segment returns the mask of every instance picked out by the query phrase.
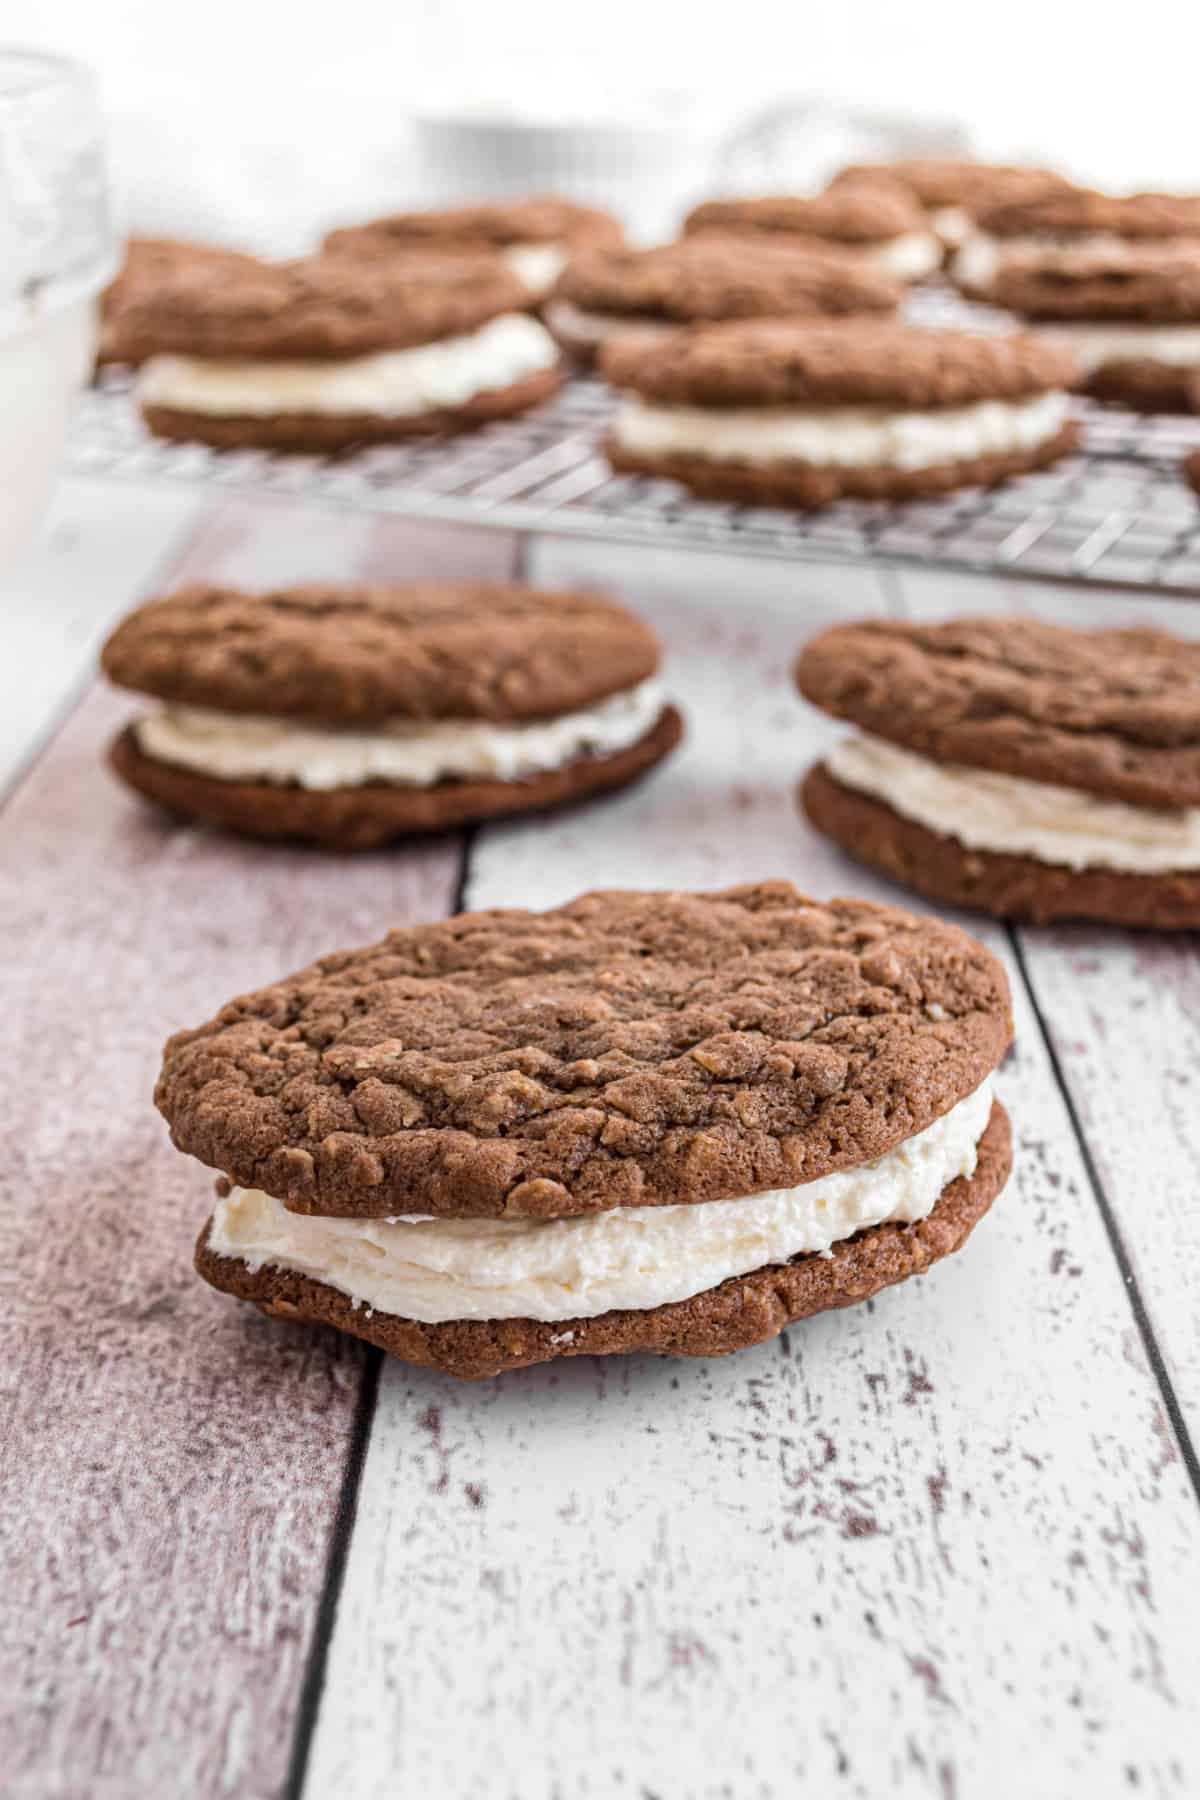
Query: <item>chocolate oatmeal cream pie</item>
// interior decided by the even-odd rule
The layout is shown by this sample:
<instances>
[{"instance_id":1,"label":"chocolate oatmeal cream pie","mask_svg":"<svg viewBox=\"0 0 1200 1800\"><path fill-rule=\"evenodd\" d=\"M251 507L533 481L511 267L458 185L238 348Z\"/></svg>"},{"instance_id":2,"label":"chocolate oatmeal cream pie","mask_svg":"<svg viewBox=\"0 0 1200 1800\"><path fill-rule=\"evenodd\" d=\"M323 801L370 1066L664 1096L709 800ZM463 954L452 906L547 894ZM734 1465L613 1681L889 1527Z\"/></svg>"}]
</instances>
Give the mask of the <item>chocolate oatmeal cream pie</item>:
<instances>
[{"instance_id":1,"label":"chocolate oatmeal cream pie","mask_svg":"<svg viewBox=\"0 0 1200 1800\"><path fill-rule=\"evenodd\" d=\"M644 1351L710 1357L759 1342L806 1315L863 1301L959 1249L1006 1181L1011 1159L1009 1124L991 1083L1012 1034L1005 972L986 948L950 924L855 900L812 901L782 881L712 893L595 892L544 914L501 909L395 931L366 949L338 952L180 1032L168 1042L155 1097L177 1147L220 1173L215 1208L197 1243L196 1268L214 1286L280 1318L326 1321L405 1359L472 1379L559 1357Z\"/></svg>"},{"instance_id":2,"label":"chocolate oatmeal cream pie","mask_svg":"<svg viewBox=\"0 0 1200 1800\"><path fill-rule=\"evenodd\" d=\"M969 906L1006 918L1097 920L1150 928L1200 928L1200 646L1158 629L1072 630L1018 616L957 619L929 625L877 619L827 630L805 647L796 668L797 685L809 701L858 728L810 771L800 792L810 822L854 856L938 902Z\"/></svg>"},{"instance_id":3,"label":"chocolate oatmeal cream pie","mask_svg":"<svg viewBox=\"0 0 1200 1800\"><path fill-rule=\"evenodd\" d=\"M410 832L437 830L562 803L625 786L665 758L681 739L682 722L659 682L660 645L650 629L619 604L601 597L491 581L393 585L313 585L253 594L215 585L194 585L139 607L115 629L101 655L109 679L159 702L122 731L110 751L114 770L133 790L180 815L261 838L290 837L344 850L375 846Z\"/></svg>"},{"instance_id":4,"label":"chocolate oatmeal cream pie","mask_svg":"<svg viewBox=\"0 0 1200 1800\"><path fill-rule=\"evenodd\" d=\"M452 209L399 212L359 225L339 228L326 235L324 249L336 254L373 255L395 251L429 250L499 253L519 280L529 301L541 301L550 291L573 253L588 246L620 246L624 236L620 221L608 212L548 194L515 201L480 202Z\"/></svg>"},{"instance_id":5,"label":"chocolate oatmeal cream pie","mask_svg":"<svg viewBox=\"0 0 1200 1800\"><path fill-rule=\"evenodd\" d=\"M142 363L135 394L146 425L158 436L199 441L217 448L255 447L333 453L350 447L468 428L525 411L555 393L562 379L559 348L538 320L530 316L522 283L497 255L420 255L374 260L325 256L277 264L244 258L236 264L190 263L158 282L130 285L108 323L134 361Z\"/></svg>"},{"instance_id":6,"label":"chocolate oatmeal cream pie","mask_svg":"<svg viewBox=\"0 0 1200 1800\"><path fill-rule=\"evenodd\" d=\"M873 319L809 320L752 320L687 328L653 339L618 338L601 352L601 372L627 396L608 433L604 449L614 470L677 480L703 497L766 505L816 507L847 497L901 500L999 480L1050 464L1070 451L1077 442L1068 390L1077 372L1069 353L1025 336L985 336Z\"/></svg>"},{"instance_id":7,"label":"chocolate oatmeal cream pie","mask_svg":"<svg viewBox=\"0 0 1200 1800\"><path fill-rule=\"evenodd\" d=\"M1010 203L1040 198L1043 194L1066 189L1072 185L1065 177L1045 168L954 158L909 158L884 163L848 165L830 183L831 190L865 181L895 181L924 211L930 227L946 251L956 251L973 231L973 220L980 210Z\"/></svg>"},{"instance_id":8,"label":"chocolate oatmeal cream pie","mask_svg":"<svg viewBox=\"0 0 1200 1800\"><path fill-rule=\"evenodd\" d=\"M943 249L919 204L895 181L847 181L814 196L778 194L753 197L709 200L694 208L683 221L684 236L713 233L776 243L820 243L855 253L900 281L911 282L926 278L941 266Z\"/></svg>"},{"instance_id":9,"label":"chocolate oatmeal cream pie","mask_svg":"<svg viewBox=\"0 0 1200 1800\"><path fill-rule=\"evenodd\" d=\"M656 333L678 325L749 317L883 315L896 311L904 294L900 282L862 259L823 245L794 246L723 238L714 234L647 249L591 249L573 256L542 313L556 339L577 357L591 357L601 345L627 332Z\"/></svg>"}]
</instances>

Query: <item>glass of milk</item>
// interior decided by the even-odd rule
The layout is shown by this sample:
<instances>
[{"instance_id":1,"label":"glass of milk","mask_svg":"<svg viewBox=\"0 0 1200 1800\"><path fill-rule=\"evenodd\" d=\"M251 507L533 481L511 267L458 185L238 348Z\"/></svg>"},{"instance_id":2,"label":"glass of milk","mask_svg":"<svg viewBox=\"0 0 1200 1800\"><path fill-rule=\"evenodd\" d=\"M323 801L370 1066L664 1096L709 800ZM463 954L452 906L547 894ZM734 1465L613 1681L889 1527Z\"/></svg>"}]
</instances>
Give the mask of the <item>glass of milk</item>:
<instances>
[{"instance_id":1,"label":"glass of milk","mask_svg":"<svg viewBox=\"0 0 1200 1800\"><path fill-rule=\"evenodd\" d=\"M92 83L86 71L71 62L37 52L0 48L0 571L8 565L35 522L54 478L77 394L93 366L97 298L115 266L115 245L109 213L101 128Z\"/></svg>"}]
</instances>

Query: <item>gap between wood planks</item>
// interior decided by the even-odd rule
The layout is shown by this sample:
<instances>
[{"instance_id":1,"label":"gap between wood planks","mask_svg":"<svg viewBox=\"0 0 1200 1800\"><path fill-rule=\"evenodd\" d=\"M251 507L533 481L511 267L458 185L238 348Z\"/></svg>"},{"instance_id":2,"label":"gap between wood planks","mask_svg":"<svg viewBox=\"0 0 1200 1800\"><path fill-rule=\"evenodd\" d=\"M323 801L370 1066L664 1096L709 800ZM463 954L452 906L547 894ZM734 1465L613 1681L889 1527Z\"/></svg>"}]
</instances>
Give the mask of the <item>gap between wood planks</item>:
<instances>
[{"instance_id":1,"label":"gap between wood planks","mask_svg":"<svg viewBox=\"0 0 1200 1800\"><path fill-rule=\"evenodd\" d=\"M378 1397L384 1351L367 1344L360 1391L316 1617L299 1698L287 1773L281 1800L301 1800L325 1684L325 1676L357 1513L358 1503ZM459 869L451 916L462 913L470 875L470 864L478 827L471 826L462 833ZM523 575L525 559L523 550L515 560Z\"/></svg>"}]
</instances>

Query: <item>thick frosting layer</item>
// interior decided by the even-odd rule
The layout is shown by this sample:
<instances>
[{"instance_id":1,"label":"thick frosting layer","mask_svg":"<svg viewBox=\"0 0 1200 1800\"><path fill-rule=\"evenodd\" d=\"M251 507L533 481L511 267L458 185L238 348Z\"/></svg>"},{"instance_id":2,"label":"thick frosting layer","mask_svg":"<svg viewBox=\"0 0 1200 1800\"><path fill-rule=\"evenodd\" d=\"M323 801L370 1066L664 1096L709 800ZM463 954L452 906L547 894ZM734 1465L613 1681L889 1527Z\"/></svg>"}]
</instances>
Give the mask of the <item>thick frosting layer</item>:
<instances>
[{"instance_id":1,"label":"thick frosting layer","mask_svg":"<svg viewBox=\"0 0 1200 1800\"><path fill-rule=\"evenodd\" d=\"M943 765L865 733L842 742L824 759L831 774L845 785L882 801L904 816L972 849L1033 857L1048 864L1079 870L1096 868L1143 875L1200 868L1200 809L1166 812L1106 800L1079 790L955 765Z\"/></svg>"},{"instance_id":2,"label":"thick frosting layer","mask_svg":"<svg viewBox=\"0 0 1200 1800\"><path fill-rule=\"evenodd\" d=\"M141 750L153 758L222 779L296 785L317 792L379 782L425 787L441 780L486 777L510 779L564 766L582 756L611 754L638 741L660 717L665 701L659 681L651 679L582 710L548 719L507 726L468 720L417 721L399 720L368 728L326 727L262 715L242 715L171 705L142 717L134 726Z\"/></svg>"},{"instance_id":3,"label":"thick frosting layer","mask_svg":"<svg viewBox=\"0 0 1200 1800\"><path fill-rule=\"evenodd\" d=\"M467 335L443 339L418 347L354 357L304 360L225 360L175 356L155 356L144 365L138 381L138 399L144 404L216 416L269 416L304 413L401 417L462 405L481 394L506 388L531 375L555 366L559 349L540 322L524 314L504 314Z\"/></svg>"},{"instance_id":4,"label":"thick frosting layer","mask_svg":"<svg viewBox=\"0 0 1200 1800\"><path fill-rule=\"evenodd\" d=\"M1066 419L1070 400L1060 392L1048 392L1020 402L987 401L965 407L926 412L898 413L860 407L796 409L783 407L762 409L662 407L631 400L617 416L613 429L618 442L634 452L656 456L679 454L761 465L799 462L823 466L916 469L987 455L1019 451L1054 438Z\"/></svg>"},{"instance_id":5,"label":"thick frosting layer","mask_svg":"<svg viewBox=\"0 0 1200 1800\"><path fill-rule=\"evenodd\" d=\"M943 253L939 239L931 233L905 233L871 248L869 254L871 262L901 280L915 281L923 278L941 266Z\"/></svg>"},{"instance_id":6,"label":"thick frosting layer","mask_svg":"<svg viewBox=\"0 0 1200 1800\"><path fill-rule=\"evenodd\" d=\"M296 1215L261 1191L237 1189L218 1201L208 1239L211 1249L257 1269L269 1264L312 1276L374 1310L429 1323L463 1319L528 1318L549 1321L595 1316L617 1308L646 1309L689 1298L727 1279L804 1254L828 1254L832 1245L882 1222L925 1219L948 1183L974 1172L978 1145L992 1108L990 1079L935 1123L877 1161L786 1190L771 1190L742 1199L650 1208L619 1208L578 1218L544 1221L409 1218L367 1221Z\"/></svg>"},{"instance_id":7,"label":"thick frosting layer","mask_svg":"<svg viewBox=\"0 0 1200 1800\"><path fill-rule=\"evenodd\" d=\"M1058 342L1071 352L1087 373L1109 364L1144 361L1170 367L1200 366L1200 324L1182 325L1137 323L1093 324L1071 322L1040 327L1039 335Z\"/></svg>"},{"instance_id":8,"label":"thick frosting layer","mask_svg":"<svg viewBox=\"0 0 1200 1800\"><path fill-rule=\"evenodd\" d=\"M557 243L530 243L507 246L502 253L504 258L533 297L540 298L549 292L567 264L569 253L565 245Z\"/></svg>"}]
</instances>

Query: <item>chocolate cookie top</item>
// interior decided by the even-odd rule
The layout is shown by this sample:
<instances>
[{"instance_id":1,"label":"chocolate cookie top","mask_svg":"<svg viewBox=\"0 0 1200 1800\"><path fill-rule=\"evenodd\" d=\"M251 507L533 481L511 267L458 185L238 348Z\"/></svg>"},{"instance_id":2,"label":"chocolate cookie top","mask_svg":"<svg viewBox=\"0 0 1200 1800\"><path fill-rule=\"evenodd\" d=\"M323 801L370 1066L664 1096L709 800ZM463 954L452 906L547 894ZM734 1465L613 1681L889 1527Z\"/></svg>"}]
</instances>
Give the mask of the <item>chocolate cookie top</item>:
<instances>
[{"instance_id":1,"label":"chocolate cookie top","mask_svg":"<svg viewBox=\"0 0 1200 1800\"><path fill-rule=\"evenodd\" d=\"M1066 178L1052 171L1031 166L999 164L960 159L917 158L877 164L855 164L842 169L831 184L831 188L888 178L900 184L924 210L959 208L972 212L983 206L1040 198L1043 194L1071 187Z\"/></svg>"},{"instance_id":2,"label":"chocolate cookie top","mask_svg":"<svg viewBox=\"0 0 1200 1800\"><path fill-rule=\"evenodd\" d=\"M923 212L897 183L878 181L847 182L816 196L773 195L756 197L712 200L699 205L684 218L684 234L707 232L781 234L838 241L847 246L863 247L927 228Z\"/></svg>"},{"instance_id":3,"label":"chocolate cookie top","mask_svg":"<svg viewBox=\"0 0 1200 1800\"><path fill-rule=\"evenodd\" d=\"M655 340L617 339L601 352L601 367L611 382L658 403L720 407L749 405L844 406L863 404L921 410L964 405L988 399L1016 400L1071 384L1077 374L1069 353L1026 336L986 337L959 331L928 329L874 319L838 321L750 321L684 328Z\"/></svg>"},{"instance_id":4,"label":"chocolate cookie top","mask_svg":"<svg viewBox=\"0 0 1200 1800\"><path fill-rule=\"evenodd\" d=\"M273 986L232 1001L210 1022L169 1040L155 1097L176 1145L245 1186L261 1187L300 1212L386 1216L409 1212L471 1216L558 1217L618 1207L710 1201L803 1182L883 1156L969 1095L1002 1058L1011 1034L1008 988L1000 963L956 926L857 900L813 902L782 881L711 894L594 892L548 913L488 911L392 932L378 945L330 956Z\"/></svg>"},{"instance_id":5,"label":"chocolate cookie top","mask_svg":"<svg viewBox=\"0 0 1200 1800\"><path fill-rule=\"evenodd\" d=\"M684 322L758 316L884 312L898 307L904 286L858 258L823 248L796 248L782 243L749 244L716 236L698 237L651 249L598 248L575 254L556 287L556 295L587 311Z\"/></svg>"},{"instance_id":6,"label":"chocolate cookie top","mask_svg":"<svg viewBox=\"0 0 1200 1800\"><path fill-rule=\"evenodd\" d=\"M148 352L144 327L129 331L130 296L174 280L182 272L198 269L254 269L258 260L246 253L222 247L169 238L133 236L126 243L123 263L101 297L100 360L104 362L141 360Z\"/></svg>"},{"instance_id":7,"label":"chocolate cookie top","mask_svg":"<svg viewBox=\"0 0 1200 1800\"><path fill-rule=\"evenodd\" d=\"M1168 809L1200 806L1200 645L1156 629L1082 631L1041 623L1025 617L989 617L923 625L878 619L830 629L807 644L796 665L796 680L804 696L827 712L930 758L1078 789L1132 805Z\"/></svg>"},{"instance_id":8,"label":"chocolate cookie top","mask_svg":"<svg viewBox=\"0 0 1200 1800\"><path fill-rule=\"evenodd\" d=\"M1066 185L1060 189L1021 200L1006 201L980 211L976 217L980 230L994 237L1058 236L1109 234L1131 238L1164 238L1200 235L1200 195L1145 193L1122 196Z\"/></svg>"},{"instance_id":9,"label":"chocolate cookie top","mask_svg":"<svg viewBox=\"0 0 1200 1800\"><path fill-rule=\"evenodd\" d=\"M325 249L339 252L377 249L384 244L407 249L502 249L525 244L621 244L624 232L618 220L610 213L554 196L535 196L520 201L481 203L445 210L402 212L330 232L324 240Z\"/></svg>"},{"instance_id":10,"label":"chocolate cookie top","mask_svg":"<svg viewBox=\"0 0 1200 1800\"><path fill-rule=\"evenodd\" d=\"M214 358L338 357L413 346L473 330L501 313L520 310L528 303L524 286L498 256L422 255L371 263L350 258L318 257L275 263L244 257L236 263L190 263L152 283L135 282L116 300L111 317L127 343L147 342L151 353L168 352Z\"/></svg>"},{"instance_id":11,"label":"chocolate cookie top","mask_svg":"<svg viewBox=\"0 0 1200 1800\"><path fill-rule=\"evenodd\" d=\"M1075 253L1056 252L1053 266L1047 266L1033 253L1014 252L1011 261L1001 263L988 285L989 299L996 304L1037 319L1142 321L1163 323L1200 321L1200 238L1191 248L1184 239L1175 244L1132 241L1115 254L1081 248Z\"/></svg>"},{"instance_id":12,"label":"chocolate cookie top","mask_svg":"<svg viewBox=\"0 0 1200 1800\"><path fill-rule=\"evenodd\" d=\"M514 583L456 582L394 585L310 585L254 594L215 585L193 585L139 607L117 626L102 650L101 665L111 681L173 703L334 724L455 718L510 723L574 711L650 677L659 663L659 644L648 627L615 602L593 595L539 590Z\"/></svg>"}]
</instances>

